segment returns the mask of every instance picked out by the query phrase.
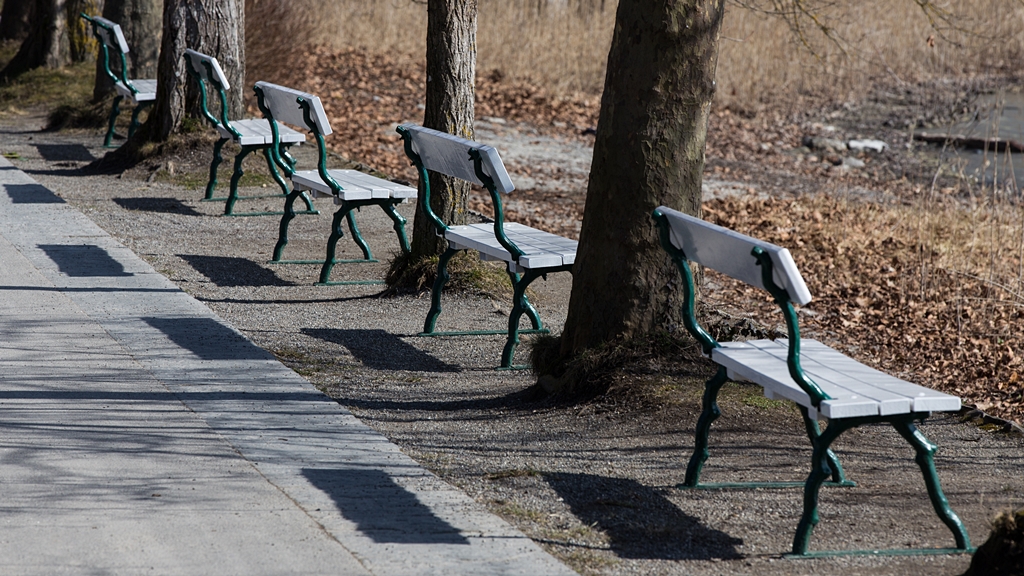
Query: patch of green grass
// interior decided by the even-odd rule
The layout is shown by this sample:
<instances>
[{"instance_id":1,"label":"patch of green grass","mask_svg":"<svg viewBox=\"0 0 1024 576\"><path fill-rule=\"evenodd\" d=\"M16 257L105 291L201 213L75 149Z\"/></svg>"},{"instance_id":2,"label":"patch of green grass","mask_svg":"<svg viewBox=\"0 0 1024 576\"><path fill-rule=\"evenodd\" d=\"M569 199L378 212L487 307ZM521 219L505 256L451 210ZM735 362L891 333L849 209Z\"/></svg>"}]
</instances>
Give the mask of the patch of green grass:
<instances>
[{"instance_id":1,"label":"patch of green grass","mask_svg":"<svg viewBox=\"0 0 1024 576\"><path fill-rule=\"evenodd\" d=\"M742 398L742 403L755 408L767 410L773 410L783 408L790 404L789 401L769 399L761 394L753 393Z\"/></svg>"},{"instance_id":2,"label":"patch of green grass","mask_svg":"<svg viewBox=\"0 0 1024 576\"><path fill-rule=\"evenodd\" d=\"M89 106L95 81L95 62L83 62L59 69L38 68L25 73L0 86L0 112L4 114L41 106L54 108L62 106Z\"/></svg>"}]
</instances>

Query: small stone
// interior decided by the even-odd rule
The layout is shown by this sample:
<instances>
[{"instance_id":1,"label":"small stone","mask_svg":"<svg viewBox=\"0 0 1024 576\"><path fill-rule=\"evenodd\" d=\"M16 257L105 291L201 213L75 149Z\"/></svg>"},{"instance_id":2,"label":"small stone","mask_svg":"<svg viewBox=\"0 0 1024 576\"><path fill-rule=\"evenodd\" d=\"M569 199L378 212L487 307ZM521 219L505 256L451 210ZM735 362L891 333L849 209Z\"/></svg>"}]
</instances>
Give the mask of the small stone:
<instances>
[{"instance_id":1,"label":"small stone","mask_svg":"<svg viewBox=\"0 0 1024 576\"><path fill-rule=\"evenodd\" d=\"M881 153L888 148L888 144L884 141L871 139L860 139L856 140L850 140L847 144L848 148L853 151L869 151L877 153Z\"/></svg>"}]
</instances>

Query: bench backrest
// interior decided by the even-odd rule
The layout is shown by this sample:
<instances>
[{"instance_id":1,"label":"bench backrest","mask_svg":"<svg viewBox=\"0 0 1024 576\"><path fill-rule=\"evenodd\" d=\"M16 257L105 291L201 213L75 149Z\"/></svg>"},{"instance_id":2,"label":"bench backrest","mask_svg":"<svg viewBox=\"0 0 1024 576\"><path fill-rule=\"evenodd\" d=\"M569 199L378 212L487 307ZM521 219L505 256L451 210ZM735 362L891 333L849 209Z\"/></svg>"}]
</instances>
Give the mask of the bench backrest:
<instances>
[{"instance_id":1,"label":"bench backrest","mask_svg":"<svg viewBox=\"0 0 1024 576\"><path fill-rule=\"evenodd\" d=\"M262 95L263 103L270 112L273 121L281 122L308 129L321 136L325 136L333 133L320 99L316 96L290 88L266 82L260 81L255 86ZM307 124L302 107L299 103L300 98L309 104L310 117L314 125Z\"/></svg>"},{"instance_id":2,"label":"bench backrest","mask_svg":"<svg viewBox=\"0 0 1024 576\"><path fill-rule=\"evenodd\" d=\"M126 54L130 51L127 42L119 25L107 19L98 17L91 17L91 21L95 24L94 29L96 37L108 48L116 50L122 54Z\"/></svg>"},{"instance_id":3,"label":"bench backrest","mask_svg":"<svg viewBox=\"0 0 1024 576\"><path fill-rule=\"evenodd\" d=\"M120 26L112 21L98 16L93 17L81 12L81 17L91 24L94 34L100 42L101 60L104 72L114 84L122 84L134 94L139 92L128 78L127 64L129 48ZM111 54L116 54L120 61L118 68L119 72L115 72L111 63Z\"/></svg>"},{"instance_id":4,"label":"bench backrest","mask_svg":"<svg viewBox=\"0 0 1024 576\"><path fill-rule=\"evenodd\" d=\"M495 148L490 146L443 132L412 124L404 124L400 127L408 133L412 143L412 149L419 157L425 169L471 182L479 185L483 185L475 170L474 163L470 156L470 150L477 150L481 157L481 163L484 173L492 179L497 190L506 193L512 192L515 188Z\"/></svg>"},{"instance_id":5,"label":"bench backrest","mask_svg":"<svg viewBox=\"0 0 1024 576\"><path fill-rule=\"evenodd\" d=\"M812 297L791 255L787 249L736 232L666 207L660 207L656 210L663 214L669 226L669 237L673 245L684 253L687 260L695 262L753 286L766 290L763 279L762 270L752 252L755 247L759 247L770 256L772 263L773 279L776 285L786 290L791 302L802 305L809 303Z\"/></svg>"},{"instance_id":6,"label":"bench backrest","mask_svg":"<svg viewBox=\"0 0 1024 576\"><path fill-rule=\"evenodd\" d=\"M190 49L186 49L184 55L188 62L191 66L190 70L194 72L202 81L211 83L214 87L225 91L230 89L230 85L225 75L216 58Z\"/></svg>"}]
</instances>

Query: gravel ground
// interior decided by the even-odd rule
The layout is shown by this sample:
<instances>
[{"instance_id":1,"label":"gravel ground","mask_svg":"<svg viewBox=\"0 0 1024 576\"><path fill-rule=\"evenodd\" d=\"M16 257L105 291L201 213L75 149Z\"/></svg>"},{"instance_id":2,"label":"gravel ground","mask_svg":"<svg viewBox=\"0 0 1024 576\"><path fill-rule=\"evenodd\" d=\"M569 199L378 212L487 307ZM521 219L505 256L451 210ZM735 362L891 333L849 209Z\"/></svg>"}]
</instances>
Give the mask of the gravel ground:
<instances>
[{"instance_id":1,"label":"gravel ground","mask_svg":"<svg viewBox=\"0 0 1024 576\"><path fill-rule=\"evenodd\" d=\"M785 560L801 505L801 490L681 491L701 386L711 368L701 361L649 362L622 375L621 382L641 390L574 405L557 405L531 396L533 380L527 371L495 371L503 342L502 336L417 338L429 300L423 294L380 298L381 285L315 286L318 266L268 264L278 225L275 217L231 218L218 216L223 204L200 202L209 147L117 176L84 176L78 169L103 153L100 133L42 133L38 116L1 118L2 151L11 161L73 205L179 285L389 438L416 460L487 505L578 571L589 574L960 574L970 562L967 556L854 557L808 560ZM846 433L836 447L855 489L823 489L821 520L811 544L814 549L953 545L949 533L933 515L908 445L885 427L866 427ZM991 431L939 414L921 428L940 448L936 462L949 500L964 521L976 546L986 538L989 520L1000 510L1024 503L1024 439ZM765 400L753 386L729 385L722 403L724 415L715 425L705 480L803 479L810 452L796 411L789 405ZM439 330L501 328L509 304L472 293L447 295ZM380 279L397 244L384 214L368 208L357 216L366 237L383 263L336 266L333 279ZM321 258L332 206L320 199L321 215L296 218L285 258ZM572 278L560 273L536 284L535 305L556 333L563 324ZM239 203L241 210L278 209L279 198ZM339 245L341 258L358 257L358 250L346 237ZM312 167L308 147L299 164ZM528 346L522 346L517 359L525 362ZM399 209L411 221L411 204ZM246 165L259 173L257 160Z\"/></svg>"}]
</instances>

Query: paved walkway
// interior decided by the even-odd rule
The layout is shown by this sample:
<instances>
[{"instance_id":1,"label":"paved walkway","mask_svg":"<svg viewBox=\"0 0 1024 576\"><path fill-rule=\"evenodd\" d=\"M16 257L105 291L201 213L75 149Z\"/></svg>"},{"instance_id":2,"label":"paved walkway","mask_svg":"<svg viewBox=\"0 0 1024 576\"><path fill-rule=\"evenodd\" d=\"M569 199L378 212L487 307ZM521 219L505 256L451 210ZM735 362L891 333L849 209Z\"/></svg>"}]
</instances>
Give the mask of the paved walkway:
<instances>
[{"instance_id":1,"label":"paved walkway","mask_svg":"<svg viewBox=\"0 0 1024 576\"><path fill-rule=\"evenodd\" d=\"M219 574L573 574L512 527L430 473L196 301L54 194L0 158L0 354L0 574Z\"/></svg>"}]
</instances>

